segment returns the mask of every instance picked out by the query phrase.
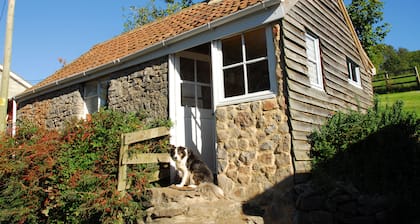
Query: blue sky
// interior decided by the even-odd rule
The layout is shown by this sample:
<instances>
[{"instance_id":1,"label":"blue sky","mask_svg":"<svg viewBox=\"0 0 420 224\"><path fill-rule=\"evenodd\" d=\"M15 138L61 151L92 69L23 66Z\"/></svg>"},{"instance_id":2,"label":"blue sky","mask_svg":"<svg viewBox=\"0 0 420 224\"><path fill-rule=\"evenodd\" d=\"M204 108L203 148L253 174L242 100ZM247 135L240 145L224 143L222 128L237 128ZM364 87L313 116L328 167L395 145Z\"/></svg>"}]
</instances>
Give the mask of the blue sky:
<instances>
[{"instance_id":1,"label":"blue sky","mask_svg":"<svg viewBox=\"0 0 420 224\"><path fill-rule=\"evenodd\" d=\"M52 74L62 66L57 59L62 58L69 63L87 51L95 45L119 35L123 30L125 10L132 5L140 6L146 0L69 0L65 1L49 0L36 1L32 0L16 0L11 67L14 72L33 84L38 82ZM420 0L384 0L385 5L384 12L385 16L384 20L392 25L391 31L386 38L384 42L397 48L402 47L411 50L420 50L420 29L418 25L420 21L420 14L418 10L420 6ZM0 54L0 64L3 64L4 57L4 42L7 13L7 0L0 0Z\"/></svg>"}]
</instances>

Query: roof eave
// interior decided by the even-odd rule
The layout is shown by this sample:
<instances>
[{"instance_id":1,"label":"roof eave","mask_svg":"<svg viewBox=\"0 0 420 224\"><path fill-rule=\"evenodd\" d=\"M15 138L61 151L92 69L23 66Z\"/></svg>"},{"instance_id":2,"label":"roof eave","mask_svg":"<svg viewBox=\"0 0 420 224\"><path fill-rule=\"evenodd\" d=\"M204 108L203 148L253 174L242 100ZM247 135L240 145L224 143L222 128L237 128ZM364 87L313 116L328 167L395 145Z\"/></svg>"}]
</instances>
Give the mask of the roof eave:
<instances>
[{"instance_id":1,"label":"roof eave","mask_svg":"<svg viewBox=\"0 0 420 224\"><path fill-rule=\"evenodd\" d=\"M174 36L161 41L157 43L133 53L107 63L70 76L45 85L27 92L21 93L14 98L18 101L25 101L56 90L83 82L86 79L80 79L88 76L113 67L117 64L129 61L148 54L162 48L179 42L209 30L216 28L240 18L246 17L246 16L259 11L264 10L285 1L286 0L264 0L256 4L221 18L217 19L206 24Z\"/></svg>"}]
</instances>

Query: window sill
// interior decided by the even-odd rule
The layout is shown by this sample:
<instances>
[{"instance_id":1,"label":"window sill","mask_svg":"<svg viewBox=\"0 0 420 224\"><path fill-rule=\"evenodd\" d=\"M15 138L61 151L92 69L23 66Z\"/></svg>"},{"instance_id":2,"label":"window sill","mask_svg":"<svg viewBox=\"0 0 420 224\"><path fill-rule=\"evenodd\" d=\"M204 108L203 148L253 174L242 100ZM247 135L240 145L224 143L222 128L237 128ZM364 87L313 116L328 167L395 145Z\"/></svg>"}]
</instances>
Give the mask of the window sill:
<instances>
[{"instance_id":1,"label":"window sill","mask_svg":"<svg viewBox=\"0 0 420 224\"><path fill-rule=\"evenodd\" d=\"M245 96L238 96L226 98L222 100L219 101L216 105L216 107L221 106L225 106L243 103L246 103L273 98L274 98L278 95L275 94L271 91L267 91L258 93L250 94L249 94Z\"/></svg>"},{"instance_id":2,"label":"window sill","mask_svg":"<svg viewBox=\"0 0 420 224\"><path fill-rule=\"evenodd\" d=\"M349 83L353 86L358 87L356 88L362 89L361 83L357 82L355 82L349 79L348 82Z\"/></svg>"}]
</instances>

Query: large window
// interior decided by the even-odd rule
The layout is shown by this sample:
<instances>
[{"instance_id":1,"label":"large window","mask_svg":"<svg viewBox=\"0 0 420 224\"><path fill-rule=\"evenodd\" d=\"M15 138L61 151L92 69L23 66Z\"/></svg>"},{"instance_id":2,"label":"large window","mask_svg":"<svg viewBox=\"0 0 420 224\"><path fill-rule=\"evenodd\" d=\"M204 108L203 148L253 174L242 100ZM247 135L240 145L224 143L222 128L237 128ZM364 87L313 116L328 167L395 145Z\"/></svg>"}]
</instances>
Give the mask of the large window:
<instances>
[{"instance_id":1,"label":"large window","mask_svg":"<svg viewBox=\"0 0 420 224\"><path fill-rule=\"evenodd\" d=\"M352 84L356 86L361 88L360 68L356 63L349 58L347 58L348 76L348 81Z\"/></svg>"},{"instance_id":2,"label":"large window","mask_svg":"<svg viewBox=\"0 0 420 224\"><path fill-rule=\"evenodd\" d=\"M102 107L106 106L107 101L107 97L108 81L102 81L104 80L100 81L94 81L86 83L85 82L84 89L84 97L86 114L92 114L98 111Z\"/></svg>"},{"instance_id":3,"label":"large window","mask_svg":"<svg viewBox=\"0 0 420 224\"><path fill-rule=\"evenodd\" d=\"M221 44L223 91L222 97L224 100L237 99L243 99L255 96L261 95L262 93L273 92L272 73L270 68L275 67L271 64L273 59L269 57L273 50L271 36L269 29L263 28L254 30L250 31L221 40Z\"/></svg>"},{"instance_id":4,"label":"large window","mask_svg":"<svg viewBox=\"0 0 420 224\"><path fill-rule=\"evenodd\" d=\"M311 86L319 89L323 89L323 81L322 74L321 59L320 52L319 39L316 37L312 35L307 33L305 36L306 46L307 60L308 74Z\"/></svg>"}]
</instances>

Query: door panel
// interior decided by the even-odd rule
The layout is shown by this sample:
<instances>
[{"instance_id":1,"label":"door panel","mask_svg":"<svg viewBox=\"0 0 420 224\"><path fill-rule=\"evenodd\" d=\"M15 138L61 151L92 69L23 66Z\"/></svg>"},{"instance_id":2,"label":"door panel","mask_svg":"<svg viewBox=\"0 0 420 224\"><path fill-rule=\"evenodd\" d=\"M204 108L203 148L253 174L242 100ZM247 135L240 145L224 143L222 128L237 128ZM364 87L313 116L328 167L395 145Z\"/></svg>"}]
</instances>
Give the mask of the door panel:
<instances>
[{"instance_id":1,"label":"door panel","mask_svg":"<svg viewBox=\"0 0 420 224\"><path fill-rule=\"evenodd\" d=\"M215 140L214 134L215 122L213 112L210 57L207 55L184 52L176 56L176 67L178 72L179 78L177 83L180 94L178 95L180 99L177 99L176 120L176 125L177 143L196 151L207 164L214 173L216 171Z\"/></svg>"}]
</instances>

